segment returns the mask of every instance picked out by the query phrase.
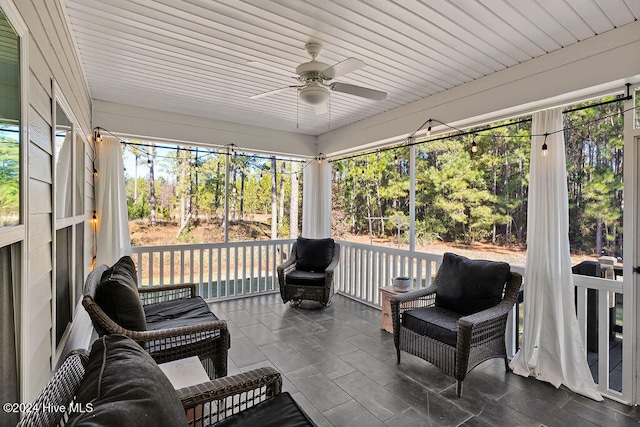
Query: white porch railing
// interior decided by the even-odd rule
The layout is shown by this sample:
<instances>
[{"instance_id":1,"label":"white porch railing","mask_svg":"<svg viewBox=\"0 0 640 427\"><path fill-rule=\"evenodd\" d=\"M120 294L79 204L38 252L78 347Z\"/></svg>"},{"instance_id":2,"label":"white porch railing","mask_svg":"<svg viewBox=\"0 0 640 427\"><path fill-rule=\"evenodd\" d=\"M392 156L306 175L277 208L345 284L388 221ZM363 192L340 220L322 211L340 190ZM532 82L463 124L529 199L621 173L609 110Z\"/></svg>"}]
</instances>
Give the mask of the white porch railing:
<instances>
[{"instance_id":1,"label":"white porch railing","mask_svg":"<svg viewBox=\"0 0 640 427\"><path fill-rule=\"evenodd\" d=\"M220 243L136 247L132 247L132 257L137 267L138 281L141 286L169 284L196 283L198 294L208 301L241 297L278 291L277 267L289 256L292 240L270 240L268 241L255 241Z\"/></svg>"},{"instance_id":2,"label":"white porch railing","mask_svg":"<svg viewBox=\"0 0 640 427\"><path fill-rule=\"evenodd\" d=\"M137 266L139 284L143 286L162 284L196 283L199 295L208 301L213 301L278 292L277 266L289 256L293 240L272 240L203 244L138 247L132 248L132 256ZM417 288L424 288L430 285L442 261L442 255L361 244L340 240L341 258L335 281L336 291L348 297L375 307L381 307L379 288L390 285L393 277L403 275L412 278ZM576 289L577 316L584 343L587 335L587 326L594 327L587 317L587 290L598 295L597 310L598 316L597 336L598 380L600 392L616 399L621 399L621 393L610 388L609 367L612 360L618 360L622 357L611 358L610 341L614 325L610 324L610 309L613 296L622 297L622 282L591 277L574 275L574 285ZM511 357L518 348L519 332L524 305L518 304L510 315L507 334L507 348ZM524 267L512 265L512 270L524 275Z\"/></svg>"}]
</instances>

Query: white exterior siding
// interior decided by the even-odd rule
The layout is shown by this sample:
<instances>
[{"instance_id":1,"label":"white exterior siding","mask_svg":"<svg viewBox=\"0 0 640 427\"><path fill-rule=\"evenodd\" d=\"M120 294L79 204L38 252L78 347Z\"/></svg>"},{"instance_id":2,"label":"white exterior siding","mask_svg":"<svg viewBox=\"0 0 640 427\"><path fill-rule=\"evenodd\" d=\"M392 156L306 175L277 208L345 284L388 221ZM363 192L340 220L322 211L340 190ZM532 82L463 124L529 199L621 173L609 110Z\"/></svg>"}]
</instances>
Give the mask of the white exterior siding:
<instances>
[{"instance_id":1,"label":"white exterior siding","mask_svg":"<svg viewBox=\"0 0 640 427\"><path fill-rule=\"evenodd\" d=\"M54 285L53 270L53 240L54 224L52 202L53 198L52 81L56 81L82 131L83 136L88 138L91 133L91 100L59 2L47 0L13 1L29 29L28 44L28 117L22 117L28 124L28 146L24 152L28 157L28 178L26 199L28 204L27 257L27 277L23 278L21 290L26 316L21 335L24 342L22 348L25 353L21 359L25 362L21 373L24 401L32 401L52 376L52 308L53 304L52 295ZM94 208L93 195L93 149L87 149L85 153L85 215L89 219ZM91 259L93 241L89 222L85 221L84 270L88 272Z\"/></svg>"}]
</instances>

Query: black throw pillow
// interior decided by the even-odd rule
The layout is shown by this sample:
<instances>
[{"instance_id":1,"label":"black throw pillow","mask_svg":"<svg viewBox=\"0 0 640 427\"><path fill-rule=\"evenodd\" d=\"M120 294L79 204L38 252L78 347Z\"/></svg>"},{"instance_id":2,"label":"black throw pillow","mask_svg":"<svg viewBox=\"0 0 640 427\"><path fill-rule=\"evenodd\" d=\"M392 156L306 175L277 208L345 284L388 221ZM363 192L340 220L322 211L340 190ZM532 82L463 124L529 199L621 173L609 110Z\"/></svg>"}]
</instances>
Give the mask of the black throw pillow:
<instances>
[{"instance_id":1,"label":"black throw pillow","mask_svg":"<svg viewBox=\"0 0 640 427\"><path fill-rule=\"evenodd\" d=\"M114 334L104 336L95 341L92 347L83 379L76 393L78 405L75 412L70 416L67 426L112 426L116 427L131 426L187 426L187 421L184 409L175 389L153 359L134 341L123 335Z\"/></svg>"},{"instance_id":2,"label":"black throw pillow","mask_svg":"<svg viewBox=\"0 0 640 427\"><path fill-rule=\"evenodd\" d=\"M334 241L332 238L317 239L309 239L301 237L297 239L297 250L296 269L305 271L316 272L324 272L327 267L331 262L333 257Z\"/></svg>"},{"instance_id":3,"label":"black throw pillow","mask_svg":"<svg viewBox=\"0 0 640 427\"><path fill-rule=\"evenodd\" d=\"M117 263L103 273L101 280L95 290L94 300L109 317L120 326L126 329L136 331L142 331L146 330L146 323L145 316L141 301L139 297L137 286L137 279L135 265L130 256L123 256Z\"/></svg>"},{"instance_id":4,"label":"black throw pillow","mask_svg":"<svg viewBox=\"0 0 640 427\"><path fill-rule=\"evenodd\" d=\"M474 260L451 253L445 253L442 264L437 274L439 282L436 291L436 305L443 308L465 315L475 313L494 306L501 301L507 278L510 272L509 263L480 260Z\"/></svg>"}]
</instances>

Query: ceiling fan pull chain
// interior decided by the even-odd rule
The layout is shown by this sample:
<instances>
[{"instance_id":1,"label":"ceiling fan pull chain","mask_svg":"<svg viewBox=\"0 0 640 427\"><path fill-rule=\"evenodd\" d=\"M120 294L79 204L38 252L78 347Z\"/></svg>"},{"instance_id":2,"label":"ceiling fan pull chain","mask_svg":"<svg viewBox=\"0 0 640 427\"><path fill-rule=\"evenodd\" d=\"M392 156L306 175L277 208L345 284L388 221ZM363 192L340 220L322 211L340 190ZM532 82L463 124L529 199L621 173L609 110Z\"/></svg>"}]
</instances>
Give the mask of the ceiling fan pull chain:
<instances>
[{"instance_id":1,"label":"ceiling fan pull chain","mask_svg":"<svg viewBox=\"0 0 640 427\"><path fill-rule=\"evenodd\" d=\"M296 94L296 129L299 129L299 98Z\"/></svg>"}]
</instances>

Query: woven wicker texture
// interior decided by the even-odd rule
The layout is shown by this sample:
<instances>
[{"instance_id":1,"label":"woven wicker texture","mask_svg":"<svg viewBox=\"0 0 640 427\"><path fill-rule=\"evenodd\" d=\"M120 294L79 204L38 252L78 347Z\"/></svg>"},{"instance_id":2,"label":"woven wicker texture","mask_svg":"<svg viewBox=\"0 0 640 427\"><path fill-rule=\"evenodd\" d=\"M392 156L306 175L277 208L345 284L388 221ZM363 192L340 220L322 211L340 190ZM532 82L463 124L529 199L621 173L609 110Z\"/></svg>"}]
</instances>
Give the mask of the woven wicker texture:
<instances>
[{"instance_id":1,"label":"woven wicker texture","mask_svg":"<svg viewBox=\"0 0 640 427\"><path fill-rule=\"evenodd\" d=\"M71 352L35 401L31 404L27 406L28 411L23 411L23 417L17 425L21 427L65 426L69 413L59 409L64 408L68 409L75 400L75 393L81 382L85 371L84 367L88 359L89 353L85 350L76 350Z\"/></svg>"},{"instance_id":2,"label":"woven wicker texture","mask_svg":"<svg viewBox=\"0 0 640 427\"><path fill-rule=\"evenodd\" d=\"M401 350L426 360L457 380L457 394L461 397L462 383L467 373L480 363L492 358L504 358L507 367L505 336L507 317L516 302L522 281L522 276L512 271L508 277L502 301L493 307L461 318L458 322L457 342L455 347L446 344L403 327L402 318L404 312L421 307L430 307L435 305L435 292L441 281L441 275L437 273L432 285L425 289L393 296L390 301L392 314L394 343L397 351L397 360L399 364Z\"/></svg>"},{"instance_id":3,"label":"woven wicker texture","mask_svg":"<svg viewBox=\"0 0 640 427\"><path fill-rule=\"evenodd\" d=\"M177 390L186 412L190 426L198 427L211 425L225 418L263 401L282 392L282 375L272 367L264 367L227 377L219 378L211 381Z\"/></svg>"},{"instance_id":4,"label":"woven wicker texture","mask_svg":"<svg viewBox=\"0 0 640 427\"><path fill-rule=\"evenodd\" d=\"M82 302L97 330L109 334L122 334L128 336L136 341L147 350L157 363L161 363L196 356L200 359L210 379L227 376L227 358L230 339L226 321L222 320L208 321L194 325L151 331L131 331L120 326L109 317L92 298L95 293L95 289L103 273L108 267L104 265L97 268L89 274L85 283L85 295ZM138 289L141 300L143 305L183 298L195 297L196 289L194 284L142 287Z\"/></svg>"},{"instance_id":5,"label":"woven wicker texture","mask_svg":"<svg viewBox=\"0 0 640 427\"><path fill-rule=\"evenodd\" d=\"M293 242L291 255L287 261L277 267L277 271L281 296L284 304L289 301L299 302L303 300L311 300L320 302L324 306L330 305L332 296L334 292L334 272L338 265L340 258L340 245L334 242L333 255L332 260L325 270L325 281L323 286L303 285L298 285L287 283L287 275L296 269L297 249L297 242Z\"/></svg>"}]
</instances>

